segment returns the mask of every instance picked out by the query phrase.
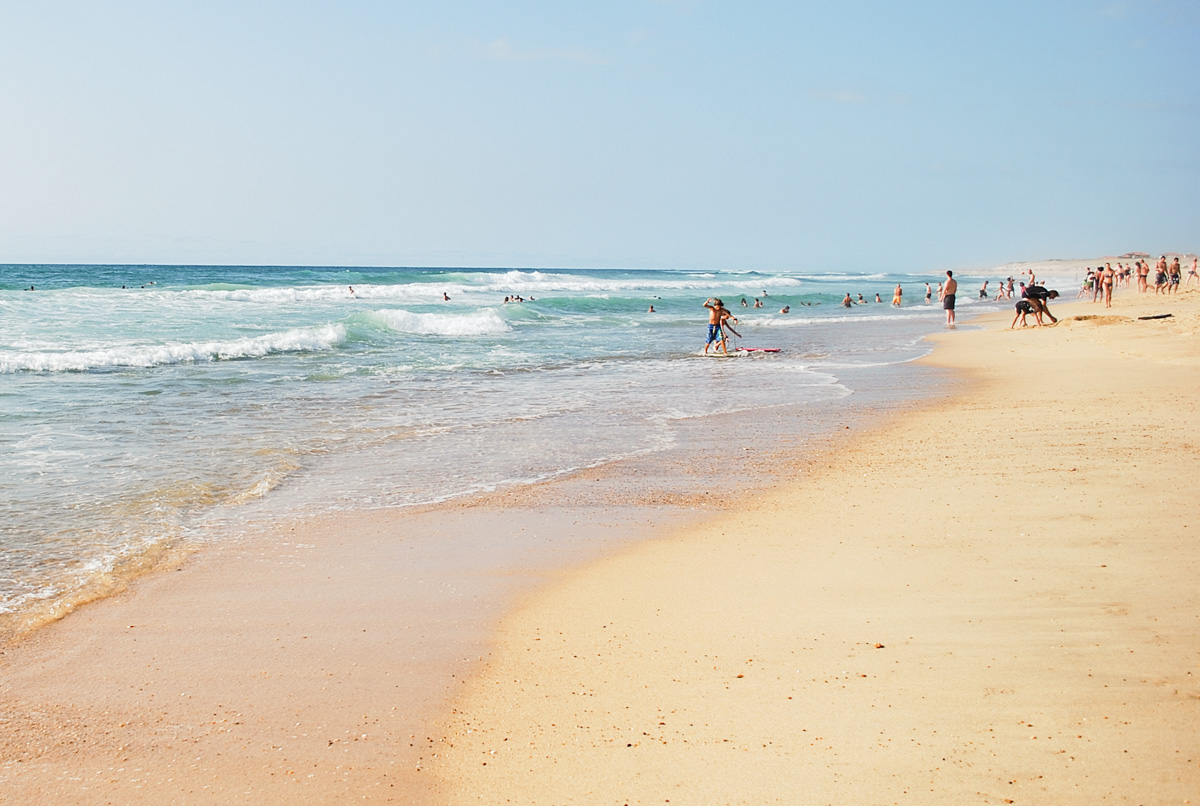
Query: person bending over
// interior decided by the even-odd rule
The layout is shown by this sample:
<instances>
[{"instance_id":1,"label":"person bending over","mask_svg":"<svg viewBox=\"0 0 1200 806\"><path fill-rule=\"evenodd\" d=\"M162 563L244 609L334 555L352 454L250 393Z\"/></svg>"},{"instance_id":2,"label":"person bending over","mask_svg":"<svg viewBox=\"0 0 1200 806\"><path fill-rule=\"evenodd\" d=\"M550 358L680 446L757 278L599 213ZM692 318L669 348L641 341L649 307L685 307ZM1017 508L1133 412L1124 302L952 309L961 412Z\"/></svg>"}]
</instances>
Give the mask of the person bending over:
<instances>
[{"instance_id":1,"label":"person bending over","mask_svg":"<svg viewBox=\"0 0 1200 806\"><path fill-rule=\"evenodd\" d=\"M1027 326L1026 316L1033 314L1037 320L1040 316L1034 308L1030 301L1026 299L1018 300L1015 306L1016 314L1009 329L1014 329L1019 319L1023 328ZM1039 319L1038 326L1042 325Z\"/></svg>"},{"instance_id":2,"label":"person bending over","mask_svg":"<svg viewBox=\"0 0 1200 806\"><path fill-rule=\"evenodd\" d=\"M1044 323L1042 319L1043 315L1047 317L1055 324L1059 320L1050 313L1047 300L1056 299L1059 295L1056 290L1048 290L1042 285L1028 285L1025 290L1026 299L1033 305L1035 315L1040 325Z\"/></svg>"}]
</instances>

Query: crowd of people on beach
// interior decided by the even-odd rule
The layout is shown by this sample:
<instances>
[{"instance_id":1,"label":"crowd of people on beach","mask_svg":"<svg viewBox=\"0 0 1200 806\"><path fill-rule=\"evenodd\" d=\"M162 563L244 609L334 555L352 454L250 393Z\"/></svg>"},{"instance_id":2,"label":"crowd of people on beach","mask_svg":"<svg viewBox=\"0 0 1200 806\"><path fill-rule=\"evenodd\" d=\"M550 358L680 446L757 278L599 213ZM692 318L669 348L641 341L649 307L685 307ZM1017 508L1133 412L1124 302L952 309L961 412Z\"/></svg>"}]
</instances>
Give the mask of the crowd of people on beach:
<instances>
[{"instance_id":1,"label":"crowd of people on beach","mask_svg":"<svg viewBox=\"0 0 1200 806\"><path fill-rule=\"evenodd\" d=\"M1131 264L1119 262L1114 270L1111 262L1106 262L1104 267L1089 268L1076 298L1085 298L1090 294L1094 303L1103 295L1106 307L1110 307L1113 288L1128 287L1135 281L1138 293L1147 293L1150 288L1151 267L1148 260L1138 259ZM1185 281L1183 277L1183 267L1178 255L1169 261L1165 254L1160 256L1154 268L1154 294L1170 294L1177 293L1181 284L1186 287L1194 282L1200 285L1200 274L1197 269L1198 259L1194 256Z\"/></svg>"},{"instance_id":2,"label":"crowd of people on beach","mask_svg":"<svg viewBox=\"0 0 1200 806\"><path fill-rule=\"evenodd\" d=\"M1008 276L995 285L995 302L1015 300L1015 315L1009 329L1028 326L1028 318L1032 316L1038 326L1057 323L1058 319L1050 312L1049 301L1059 298L1059 292L1039 282L1033 271L1028 271L1028 281ZM1094 303L1103 297L1106 307L1111 307L1113 288L1129 287L1136 278L1138 292L1147 293L1149 289L1150 264L1147 260L1138 259L1131 264L1106 262L1103 268L1089 269L1077 298L1084 298L1090 292ZM1180 285L1200 284L1200 260L1194 256L1185 281L1180 257L1176 256L1170 261L1162 254L1155 267L1154 290L1157 295L1177 293ZM739 321L719 298L709 298L703 305L709 311L708 332L703 354L713 349L728 354L727 331L741 337L732 326ZM946 324L954 328L958 282L951 271L946 271L946 279L934 286L925 282L924 303L932 304L935 292L946 313ZM870 304L861 293L847 292L840 303L844 308ZM903 287L898 283L894 289L891 305L897 308L903 306ZM984 280L978 290L978 300L989 300L989 280ZM762 300L755 296L752 307L743 296L741 307L764 308ZM874 304L883 304L882 295L875 293ZM779 311L787 315L791 306L785 305ZM801 301L800 305L821 305Z\"/></svg>"}]
</instances>

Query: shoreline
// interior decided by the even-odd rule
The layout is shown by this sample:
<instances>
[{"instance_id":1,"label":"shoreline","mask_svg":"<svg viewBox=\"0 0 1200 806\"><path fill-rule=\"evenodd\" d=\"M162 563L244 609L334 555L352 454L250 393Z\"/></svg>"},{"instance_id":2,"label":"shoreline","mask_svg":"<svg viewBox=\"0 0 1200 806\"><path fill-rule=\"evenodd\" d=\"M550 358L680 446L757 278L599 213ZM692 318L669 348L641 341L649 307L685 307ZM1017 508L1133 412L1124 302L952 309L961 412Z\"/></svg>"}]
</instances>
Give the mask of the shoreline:
<instances>
[{"instance_id":1,"label":"shoreline","mask_svg":"<svg viewBox=\"0 0 1200 806\"><path fill-rule=\"evenodd\" d=\"M14 503L3 573L0 639L111 593L153 567L251 517L432 504L497 486L534 483L625 456L671 448L672 420L745 408L751 409L843 394L840 363L825 371L822 358L846 356L849 363L904 360L918 353L911 344L937 324L936 311L911 308L901 316L867 317L868 327L810 326L834 309L827 305L784 320L767 310L748 315L759 326L745 335L784 347L781 359L701 368L688 360L701 344L690 326L695 314L690 285L743 282L736 273L702 278L683 271L648 280L605 271L589 277L581 290L567 278L527 276L555 297L528 328L529 309L499 309L473 286L499 280L484 273L465 277L455 305L402 306L442 284L425 272L399 272L375 288L368 317L389 323L372 331L371 349L304 339L330 324L356 334L365 308L339 284L309 287L290 274L255 288L251 299L228 305L223 291L210 289L191 300L178 267L160 267L170 281L142 306L183 303L195 321L212 322L212 332L166 335L167 356L154 356L121 335L140 318L136 307L105 325L114 346L97 365L68 366L83 353L35 352L8 366L17 401L28 407L6 419L5 437L22 447L6 462L5 491ZM259 361L234 348L229 363L192 359L187 351L208 336L222 338L247 314L246 302L275 309L279 293L315 294L317 303L261 325L272 357ZM78 286L69 272L61 296L28 308L29 328L45 327L36 311L70 311L72 306L107 305L103 284ZM667 294L654 317L626 298L592 295L597 288L618 291L630 283ZM830 281L773 274L781 288L821 295ZM74 456L77 468L91 468L58 485L53 457ZM137 471L108 475L103 446L109 446ZM28 444L17 424L20 413L33 417L45 439ZM405 331L422 329L435 331L425 348L413 351ZM138 412L115 423L104 421L106 411L127 406ZM613 332L597 333L590 317L602 309ZM529 344L529 353L507 351L509 341ZM471 395L459 400L457 380L467 381ZM38 451L47 452L53 473L39 465ZM221 394L191 394L192 382ZM225 375L241 380L225 389Z\"/></svg>"},{"instance_id":2,"label":"shoreline","mask_svg":"<svg viewBox=\"0 0 1200 806\"><path fill-rule=\"evenodd\" d=\"M983 330L941 335L930 362L967 372L971 382L960 396L897 416L879 432L861 433L811 473L697 526L640 543L577 570L526 599L504 619L488 660L459 695L439 749L440 802L605 803L977 802L1004 803L1186 802L1200 790L1200 757L1193 741L1200 726L1200 561L1187 485L1195 466L1189 436L1200 426L1194 391L1200 383L1200 352L1192 335L1200 322L1200 295L1193 291L1168 298L1119 294L1111 311L1085 302L1054 306L1058 327L1010 332L1004 312L980 318ZM1171 319L1137 321L1166 311Z\"/></svg>"},{"instance_id":3,"label":"shoreline","mask_svg":"<svg viewBox=\"0 0 1200 806\"><path fill-rule=\"evenodd\" d=\"M360 511L292 520L266 520L242 538L209 542L196 552L174 555L112 596L94 601L0 649L0 780L15 802L328 802L348 799L405 803L433 802L428 760L449 703L483 657L497 621L519 598L574 568L683 524L694 524L732 506L775 477L780 461L821 452L847 429L869 424L921 391L936 394L949 379L899 366L885 387L818 406L775 406L735 420L754 451L732 446L720 485L713 485L702 460L714 435L714 417L699 417L678 423L679 449L615 462L538 484L514 487L431 506Z\"/></svg>"}]
</instances>

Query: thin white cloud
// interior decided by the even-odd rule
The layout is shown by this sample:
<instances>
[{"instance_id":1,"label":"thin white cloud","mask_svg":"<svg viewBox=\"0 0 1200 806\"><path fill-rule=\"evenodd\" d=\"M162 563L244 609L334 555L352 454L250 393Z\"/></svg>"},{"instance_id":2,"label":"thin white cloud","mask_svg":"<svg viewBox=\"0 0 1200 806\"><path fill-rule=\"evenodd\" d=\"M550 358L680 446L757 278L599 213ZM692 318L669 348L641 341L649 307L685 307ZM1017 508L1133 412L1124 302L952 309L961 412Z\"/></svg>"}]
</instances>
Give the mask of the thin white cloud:
<instances>
[{"instance_id":1,"label":"thin white cloud","mask_svg":"<svg viewBox=\"0 0 1200 806\"><path fill-rule=\"evenodd\" d=\"M485 48L486 55L493 60L507 62L565 61L592 64L607 64L607 60L583 49L540 49L522 50L515 47L505 38L500 38L488 44Z\"/></svg>"}]
</instances>

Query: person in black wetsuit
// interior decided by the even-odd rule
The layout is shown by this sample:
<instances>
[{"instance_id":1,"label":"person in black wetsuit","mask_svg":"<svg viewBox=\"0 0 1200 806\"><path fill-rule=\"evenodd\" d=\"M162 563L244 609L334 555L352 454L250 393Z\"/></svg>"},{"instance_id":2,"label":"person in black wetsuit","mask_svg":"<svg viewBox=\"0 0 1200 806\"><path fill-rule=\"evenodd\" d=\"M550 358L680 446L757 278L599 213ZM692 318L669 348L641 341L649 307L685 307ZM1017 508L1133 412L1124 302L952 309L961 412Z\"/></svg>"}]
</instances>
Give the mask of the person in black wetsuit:
<instances>
[{"instance_id":1,"label":"person in black wetsuit","mask_svg":"<svg viewBox=\"0 0 1200 806\"><path fill-rule=\"evenodd\" d=\"M1025 287L1025 296L1034 309L1034 313L1040 325L1042 322L1042 315L1048 316L1053 323L1059 321L1049 311L1047 303L1049 299L1056 299L1059 295L1056 290L1047 290L1044 286L1033 284Z\"/></svg>"}]
</instances>

